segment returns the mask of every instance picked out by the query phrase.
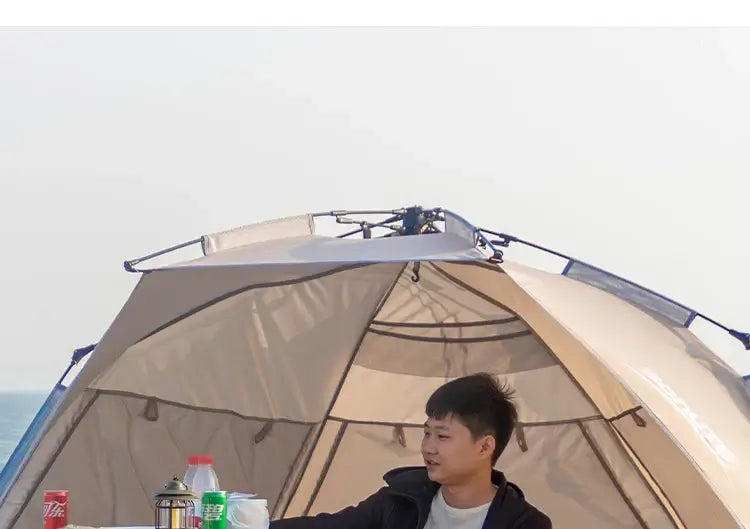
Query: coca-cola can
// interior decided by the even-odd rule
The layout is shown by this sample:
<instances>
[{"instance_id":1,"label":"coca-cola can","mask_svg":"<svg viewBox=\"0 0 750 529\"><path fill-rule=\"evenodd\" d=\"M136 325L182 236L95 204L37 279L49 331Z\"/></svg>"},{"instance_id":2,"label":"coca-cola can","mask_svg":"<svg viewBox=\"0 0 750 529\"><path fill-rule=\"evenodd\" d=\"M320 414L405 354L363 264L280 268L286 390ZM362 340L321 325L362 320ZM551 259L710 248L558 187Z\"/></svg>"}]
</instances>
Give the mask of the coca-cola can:
<instances>
[{"instance_id":1,"label":"coca-cola can","mask_svg":"<svg viewBox=\"0 0 750 529\"><path fill-rule=\"evenodd\" d=\"M61 529L68 525L68 490L51 490L44 492L43 517L43 529Z\"/></svg>"}]
</instances>

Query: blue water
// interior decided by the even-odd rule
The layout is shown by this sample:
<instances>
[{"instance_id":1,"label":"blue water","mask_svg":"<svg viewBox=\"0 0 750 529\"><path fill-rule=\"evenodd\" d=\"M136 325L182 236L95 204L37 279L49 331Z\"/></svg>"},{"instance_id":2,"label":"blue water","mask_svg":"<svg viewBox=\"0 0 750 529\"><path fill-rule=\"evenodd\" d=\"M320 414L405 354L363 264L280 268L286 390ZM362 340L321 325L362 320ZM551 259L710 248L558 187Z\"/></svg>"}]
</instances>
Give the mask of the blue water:
<instances>
[{"instance_id":1,"label":"blue water","mask_svg":"<svg viewBox=\"0 0 750 529\"><path fill-rule=\"evenodd\" d=\"M19 441L47 396L47 393L6 393L0 392L0 470L4 466Z\"/></svg>"}]
</instances>

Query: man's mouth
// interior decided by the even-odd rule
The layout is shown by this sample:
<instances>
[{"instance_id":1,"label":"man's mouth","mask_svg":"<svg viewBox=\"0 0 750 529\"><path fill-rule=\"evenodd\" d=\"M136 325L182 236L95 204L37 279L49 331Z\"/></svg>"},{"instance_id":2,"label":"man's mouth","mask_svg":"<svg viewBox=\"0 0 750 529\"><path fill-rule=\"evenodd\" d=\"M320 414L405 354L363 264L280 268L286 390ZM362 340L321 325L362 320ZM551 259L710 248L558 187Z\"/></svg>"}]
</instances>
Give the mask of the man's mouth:
<instances>
[{"instance_id":1,"label":"man's mouth","mask_svg":"<svg viewBox=\"0 0 750 529\"><path fill-rule=\"evenodd\" d=\"M429 459L425 459L425 464L428 469L431 469L436 467L440 465L439 464L433 460Z\"/></svg>"}]
</instances>

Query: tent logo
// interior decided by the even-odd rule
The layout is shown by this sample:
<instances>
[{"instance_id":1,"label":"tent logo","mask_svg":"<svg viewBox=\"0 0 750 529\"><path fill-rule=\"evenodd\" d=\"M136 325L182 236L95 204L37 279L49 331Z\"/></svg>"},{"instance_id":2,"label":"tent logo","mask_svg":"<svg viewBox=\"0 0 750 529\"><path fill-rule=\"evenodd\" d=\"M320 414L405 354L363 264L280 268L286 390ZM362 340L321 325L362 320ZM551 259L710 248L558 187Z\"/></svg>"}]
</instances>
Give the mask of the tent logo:
<instances>
[{"instance_id":1,"label":"tent logo","mask_svg":"<svg viewBox=\"0 0 750 529\"><path fill-rule=\"evenodd\" d=\"M656 387L663 396L669 400L680 413L684 416L695 431L704 441L712 452L718 457L728 464L732 464L736 463L737 459L736 455L731 451L710 426L706 424L674 390L656 374L650 370L645 370L643 376Z\"/></svg>"}]
</instances>

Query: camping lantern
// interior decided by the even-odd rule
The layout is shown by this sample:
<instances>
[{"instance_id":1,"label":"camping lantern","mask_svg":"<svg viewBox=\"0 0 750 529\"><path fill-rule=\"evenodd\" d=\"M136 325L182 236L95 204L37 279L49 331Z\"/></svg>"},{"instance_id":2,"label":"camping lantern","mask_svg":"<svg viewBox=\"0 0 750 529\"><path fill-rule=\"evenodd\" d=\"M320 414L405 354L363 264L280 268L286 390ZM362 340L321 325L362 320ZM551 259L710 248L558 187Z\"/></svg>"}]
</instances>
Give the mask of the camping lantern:
<instances>
[{"instance_id":1,"label":"camping lantern","mask_svg":"<svg viewBox=\"0 0 750 529\"><path fill-rule=\"evenodd\" d=\"M164 490L154 495L155 505L155 529L194 529L194 517L195 507L194 500L199 499L175 476L172 481L165 484Z\"/></svg>"}]
</instances>

